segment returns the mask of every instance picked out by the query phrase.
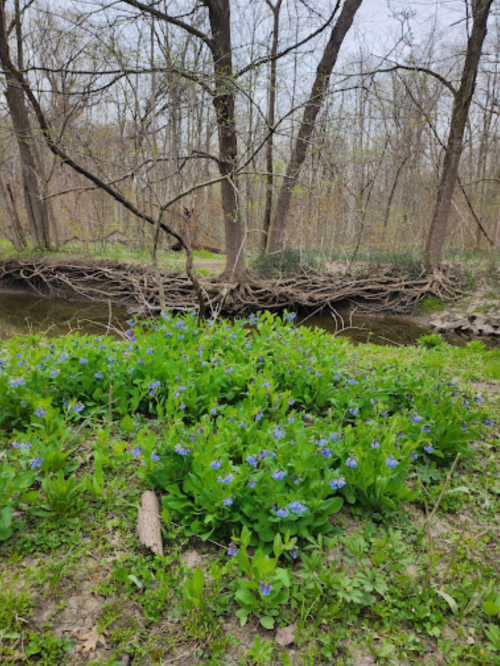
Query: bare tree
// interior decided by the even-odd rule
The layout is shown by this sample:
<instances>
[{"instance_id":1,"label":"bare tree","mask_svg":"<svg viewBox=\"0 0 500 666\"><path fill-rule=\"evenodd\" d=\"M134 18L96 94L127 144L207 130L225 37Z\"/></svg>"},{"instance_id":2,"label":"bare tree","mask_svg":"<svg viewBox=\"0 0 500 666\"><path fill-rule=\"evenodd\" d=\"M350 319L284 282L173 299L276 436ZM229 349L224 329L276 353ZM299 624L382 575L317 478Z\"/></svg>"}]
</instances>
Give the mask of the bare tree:
<instances>
[{"instance_id":1,"label":"bare tree","mask_svg":"<svg viewBox=\"0 0 500 666\"><path fill-rule=\"evenodd\" d=\"M450 123L449 135L446 147L436 203L424 251L424 265L429 270L433 270L439 263L446 236L448 220L452 202L453 193L457 180L459 164L463 149L463 140L476 81L483 44L487 31L487 22L493 0L473 0L472 5L473 26L468 40L466 53L460 85L455 95Z\"/></svg>"},{"instance_id":2,"label":"bare tree","mask_svg":"<svg viewBox=\"0 0 500 666\"><path fill-rule=\"evenodd\" d=\"M36 156L35 135L32 129L26 105L24 93L17 80L8 72L4 72L6 81L5 94L11 120L19 149L22 171L23 190L26 213L33 244L37 248L41 249L50 247L50 226L46 207L42 198ZM1 5L0 46L0 58L2 62L11 60L8 37L9 29L5 17L5 10L6 0L0 0ZM15 0L14 24L16 33L17 45L17 63L18 69L23 69L23 42L21 26L22 16L22 10L19 0Z\"/></svg>"},{"instance_id":3,"label":"bare tree","mask_svg":"<svg viewBox=\"0 0 500 666\"><path fill-rule=\"evenodd\" d=\"M283 251L284 235L293 191L302 166L305 160L310 140L313 133L316 119L328 90L330 77L343 41L353 22L356 12L362 4L362 0L345 0L339 18L335 24L321 60L317 68L315 80L313 84L310 96L305 106L303 118L288 166L284 181L279 194L276 214L269 238L268 247L268 253ZM337 7L341 4L338 0Z\"/></svg>"}]
</instances>

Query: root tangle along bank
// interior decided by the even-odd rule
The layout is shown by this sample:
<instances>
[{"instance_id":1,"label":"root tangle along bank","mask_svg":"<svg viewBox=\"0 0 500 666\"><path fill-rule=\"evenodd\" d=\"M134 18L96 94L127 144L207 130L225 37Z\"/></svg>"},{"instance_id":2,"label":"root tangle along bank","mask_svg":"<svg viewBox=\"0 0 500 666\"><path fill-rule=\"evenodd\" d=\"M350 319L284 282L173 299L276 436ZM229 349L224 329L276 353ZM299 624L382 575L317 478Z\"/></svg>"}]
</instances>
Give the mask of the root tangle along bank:
<instances>
[{"instance_id":1,"label":"root tangle along bank","mask_svg":"<svg viewBox=\"0 0 500 666\"><path fill-rule=\"evenodd\" d=\"M355 305L359 313L410 314L424 297L433 296L449 302L457 298L462 292L460 281L449 271L410 275L402 270L378 266L371 270L368 266L361 272L350 275L320 274L305 270L295 276L266 280L250 276L245 282L229 283L214 277L200 280L208 310L231 315L242 314L258 310L306 309L326 307L342 303ZM112 302L129 308L143 315L152 314L160 311L157 282L152 268L104 261L93 262L7 259L0 262L0 289L17 288L54 298L95 302ZM198 298L188 278L179 272L163 270L162 275L167 308L178 311L197 309Z\"/></svg>"}]
</instances>

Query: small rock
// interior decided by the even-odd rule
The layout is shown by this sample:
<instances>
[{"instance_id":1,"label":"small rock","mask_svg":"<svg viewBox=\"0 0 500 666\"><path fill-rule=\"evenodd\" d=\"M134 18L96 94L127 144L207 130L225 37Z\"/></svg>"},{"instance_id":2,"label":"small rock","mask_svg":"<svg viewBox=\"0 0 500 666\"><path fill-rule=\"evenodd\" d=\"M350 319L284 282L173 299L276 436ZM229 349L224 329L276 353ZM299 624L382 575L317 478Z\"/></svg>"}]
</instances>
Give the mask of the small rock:
<instances>
[{"instance_id":1,"label":"small rock","mask_svg":"<svg viewBox=\"0 0 500 666\"><path fill-rule=\"evenodd\" d=\"M456 633L451 626L447 625L448 626L445 626L442 633L443 633L443 637L450 640L455 641L457 637Z\"/></svg>"},{"instance_id":2,"label":"small rock","mask_svg":"<svg viewBox=\"0 0 500 666\"><path fill-rule=\"evenodd\" d=\"M180 561L187 565L191 569L195 569L198 567L202 567L204 561L202 557L198 551L194 550L188 550L181 554Z\"/></svg>"},{"instance_id":3,"label":"small rock","mask_svg":"<svg viewBox=\"0 0 500 666\"><path fill-rule=\"evenodd\" d=\"M377 662L367 651L361 648L354 648L351 653L351 655L353 662L356 666L376 666Z\"/></svg>"},{"instance_id":4,"label":"small rock","mask_svg":"<svg viewBox=\"0 0 500 666\"><path fill-rule=\"evenodd\" d=\"M467 330L470 328L470 324L467 318L462 317L458 319L454 322L454 326L456 329Z\"/></svg>"},{"instance_id":5,"label":"small rock","mask_svg":"<svg viewBox=\"0 0 500 666\"><path fill-rule=\"evenodd\" d=\"M278 645L282 647L285 647L293 643L295 639L295 633L297 629L297 624L296 622L286 627L281 627L277 629L276 634L275 640Z\"/></svg>"},{"instance_id":6,"label":"small rock","mask_svg":"<svg viewBox=\"0 0 500 666\"><path fill-rule=\"evenodd\" d=\"M494 334L495 330L492 326L488 324L484 324L484 325L478 327L480 331L483 335L489 335Z\"/></svg>"},{"instance_id":7,"label":"small rock","mask_svg":"<svg viewBox=\"0 0 500 666\"><path fill-rule=\"evenodd\" d=\"M411 577L413 580L417 580L420 576L419 575L419 571L416 565L411 564L407 566L406 571L406 572L410 578Z\"/></svg>"}]
</instances>

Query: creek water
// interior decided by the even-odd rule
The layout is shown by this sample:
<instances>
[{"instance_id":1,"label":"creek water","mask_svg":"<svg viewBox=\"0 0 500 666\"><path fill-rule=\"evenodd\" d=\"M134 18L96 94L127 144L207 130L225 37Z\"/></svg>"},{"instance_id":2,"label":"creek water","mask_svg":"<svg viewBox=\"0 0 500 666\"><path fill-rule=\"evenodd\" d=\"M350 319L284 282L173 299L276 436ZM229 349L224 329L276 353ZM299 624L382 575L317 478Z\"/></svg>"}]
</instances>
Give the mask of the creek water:
<instances>
[{"instance_id":1,"label":"creek water","mask_svg":"<svg viewBox=\"0 0 500 666\"><path fill-rule=\"evenodd\" d=\"M5 339L13 335L27 335L31 333L41 333L51 336L59 336L77 330L83 333L103 334L114 329L125 329L129 315L124 308L97 304L57 300L15 293L0 293L0 339ZM348 316L341 318L328 315L299 318L299 323L306 326L322 328L331 333L349 337L355 342L360 343L370 342L383 345L403 345L414 344L419 336L427 334L430 330L416 324L412 321L396 317Z\"/></svg>"}]
</instances>

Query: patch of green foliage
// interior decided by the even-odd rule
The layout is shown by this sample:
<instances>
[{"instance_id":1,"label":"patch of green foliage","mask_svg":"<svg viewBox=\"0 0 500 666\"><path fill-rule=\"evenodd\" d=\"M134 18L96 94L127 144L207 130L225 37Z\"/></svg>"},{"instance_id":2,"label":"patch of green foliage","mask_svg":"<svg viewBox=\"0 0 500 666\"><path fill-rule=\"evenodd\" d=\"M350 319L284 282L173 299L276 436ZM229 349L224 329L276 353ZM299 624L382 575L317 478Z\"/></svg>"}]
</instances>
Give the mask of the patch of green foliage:
<instances>
[{"instance_id":1,"label":"patch of green foliage","mask_svg":"<svg viewBox=\"0 0 500 666\"><path fill-rule=\"evenodd\" d=\"M260 255L255 257L251 263L251 268L260 276L266 278L275 278L281 276L291 276L296 275L306 270L313 270L319 272L325 269L325 257L315 251L301 251L290 248L285 248L283 252L269 255Z\"/></svg>"},{"instance_id":2,"label":"patch of green foliage","mask_svg":"<svg viewBox=\"0 0 500 666\"><path fill-rule=\"evenodd\" d=\"M441 299L431 296L427 296L420 302L419 309L421 313L427 313L440 312L445 309L446 305Z\"/></svg>"},{"instance_id":3,"label":"patch of green foliage","mask_svg":"<svg viewBox=\"0 0 500 666\"><path fill-rule=\"evenodd\" d=\"M197 663L224 665L224 653L236 639L221 628L228 615L264 631L296 623L295 647L305 664L350 664L349 640L355 639L381 663L401 661L421 666L429 640L448 656L450 665L494 663L500 650L496 555L485 557L492 533L464 536L460 529L428 546L424 504L455 516L474 505L474 517L495 517L500 506L495 455L489 450L485 459L474 452L481 434L495 447L494 422L482 407L481 397L460 387L449 369L457 366L466 379L500 378L500 352L429 344L413 349L360 348L316 330L295 327L293 314L280 319L266 313L240 322L210 321L198 325L194 317L165 316L155 322L131 322L125 339L71 335L56 340L12 338L0 346L1 445L0 510L3 521L2 548L14 562L26 555L46 560L31 577L45 594L62 594L77 565L91 551L100 563L93 591L108 598L97 624L113 651L109 663L119 662L122 652L159 664L186 640L195 645ZM0 658L10 658L21 636L26 658L38 663L70 663L70 644L47 626L36 632L26 626L33 599L28 595L17 613L19 624L0 628ZM157 557L140 546L133 527L140 493L151 487L161 496L166 556ZM241 657L241 663L291 664L288 653L259 636ZM476 630L476 646L445 638L445 627L469 625ZM182 562L182 550L195 547L202 558L191 570ZM17 602L22 586L8 583L4 588L5 607ZM458 452L462 455L461 469L442 493L450 467ZM133 619L129 618L121 609L131 603ZM165 636L168 621L177 631Z\"/></svg>"}]
</instances>

